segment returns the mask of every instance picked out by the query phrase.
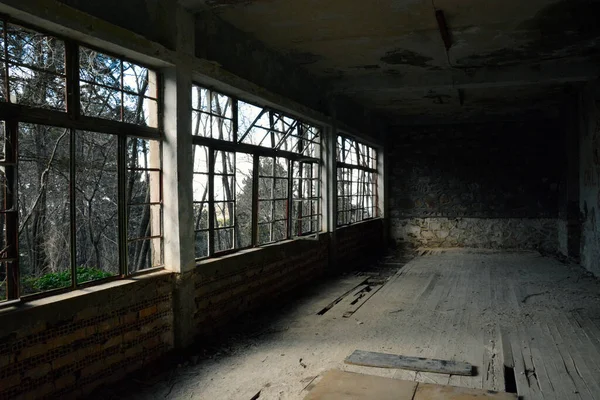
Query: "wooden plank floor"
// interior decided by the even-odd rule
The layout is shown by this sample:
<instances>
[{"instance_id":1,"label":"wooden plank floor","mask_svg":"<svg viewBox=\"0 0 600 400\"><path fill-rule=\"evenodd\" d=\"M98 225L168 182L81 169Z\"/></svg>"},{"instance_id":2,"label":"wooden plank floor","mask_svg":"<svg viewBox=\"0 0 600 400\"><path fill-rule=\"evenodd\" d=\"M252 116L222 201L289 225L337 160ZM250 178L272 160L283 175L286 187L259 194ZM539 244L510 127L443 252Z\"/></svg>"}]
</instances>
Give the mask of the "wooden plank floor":
<instances>
[{"instance_id":1,"label":"wooden plank floor","mask_svg":"<svg viewBox=\"0 0 600 400\"><path fill-rule=\"evenodd\" d=\"M302 399L327 370L334 369L405 380L497 391L505 391L505 364L513 369L518 393L524 400L551 399L600 399L600 283L579 267L567 265L532 252L501 252L466 250L437 250L413 259L395 273L391 271L390 279L363 303L372 292L361 298L362 285L322 315L317 314L335 299L361 283L366 277L350 275L315 289L273 317L258 319L253 317L219 349L210 354L198 353L189 355L200 359L176 368L165 367L162 377L148 379L153 384L129 383L133 388L114 388L112 398L153 399L250 399L260 392L260 399ZM463 376L374 368L344 364L344 359L357 349L376 352L468 362L476 367L476 376ZM403 265L388 258L389 265ZM357 310L349 317L343 317L350 310Z\"/></svg>"}]
</instances>

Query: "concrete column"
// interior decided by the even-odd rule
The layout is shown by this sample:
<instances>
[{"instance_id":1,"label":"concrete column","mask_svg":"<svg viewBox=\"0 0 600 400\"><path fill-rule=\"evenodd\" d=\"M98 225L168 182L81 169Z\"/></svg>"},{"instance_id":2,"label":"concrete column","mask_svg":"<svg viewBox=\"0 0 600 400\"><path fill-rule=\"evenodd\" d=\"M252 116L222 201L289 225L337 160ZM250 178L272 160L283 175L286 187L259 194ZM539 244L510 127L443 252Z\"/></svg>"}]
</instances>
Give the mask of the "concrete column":
<instances>
[{"instance_id":1,"label":"concrete column","mask_svg":"<svg viewBox=\"0 0 600 400\"><path fill-rule=\"evenodd\" d=\"M176 42L177 59L174 67L163 70L164 82L164 131L165 139L163 143L164 199L164 231L165 267L176 273L173 297L174 305L174 344L177 349L184 348L192 343L195 333L193 322L193 315L195 311L193 275L196 267L194 247L193 202L193 163L192 140L191 105L192 66L189 60L193 60L194 50L194 16L178 6L174 23L177 27Z\"/></svg>"},{"instance_id":2,"label":"concrete column","mask_svg":"<svg viewBox=\"0 0 600 400\"><path fill-rule=\"evenodd\" d=\"M191 89L192 75L191 66L185 62L194 51L194 19L190 13L179 7L175 13L175 21L171 21L177 26L176 39L176 50L179 57L175 66L163 70L164 86L164 115L163 120L164 134L163 151L164 241L165 267L173 272L184 273L193 270L195 266L193 225L191 223L193 212L192 174L193 170L191 135Z\"/></svg>"},{"instance_id":3,"label":"concrete column","mask_svg":"<svg viewBox=\"0 0 600 400\"><path fill-rule=\"evenodd\" d=\"M389 246L390 229L389 220L389 200L388 202L389 195L388 191L389 185L389 161L385 150L386 136L386 131L384 127L381 123L377 123L372 129L376 129L377 136L383 145L377 147L378 154L377 161L378 178L377 182L378 200L377 206L381 217L383 218L383 250Z\"/></svg>"},{"instance_id":4,"label":"concrete column","mask_svg":"<svg viewBox=\"0 0 600 400\"><path fill-rule=\"evenodd\" d=\"M164 129L163 156L164 236L165 265L167 269L177 272L182 273L192 270L195 266L194 257L193 226L190 222L193 214L192 201L192 165L191 124L190 108L191 102L191 71L181 66L177 66L164 71Z\"/></svg>"},{"instance_id":5,"label":"concrete column","mask_svg":"<svg viewBox=\"0 0 600 400\"><path fill-rule=\"evenodd\" d=\"M332 123L327 132L326 140L327 146L324 153L324 161L326 170L327 182L326 191L327 203L327 207L324 211L327 219L327 225L329 233L329 273L334 273L337 269L337 178L336 161L337 125L335 115L332 119Z\"/></svg>"}]
</instances>

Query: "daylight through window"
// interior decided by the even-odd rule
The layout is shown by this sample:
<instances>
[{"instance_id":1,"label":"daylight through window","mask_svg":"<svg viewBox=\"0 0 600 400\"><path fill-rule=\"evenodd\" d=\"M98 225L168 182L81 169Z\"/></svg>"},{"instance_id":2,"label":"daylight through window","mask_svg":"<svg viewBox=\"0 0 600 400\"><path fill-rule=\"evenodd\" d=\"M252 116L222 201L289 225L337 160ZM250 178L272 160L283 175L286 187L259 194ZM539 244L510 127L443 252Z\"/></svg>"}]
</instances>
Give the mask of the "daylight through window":
<instances>
[{"instance_id":1,"label":"daylight through window","mask_svg":"<svg viewBox=\"0 0 600 400\"><path fill-rule=\"evenodd\" d=\"M0 301L11 300L75 288L84 284L122 276L162 265L162 216L161 137L158 127L158 93L157 74L144 66L2 19L0 49L0 108L4 117L0 127L0 207L1 245L0 260Z\"/></svg>"},{"instance_id":2,"label":"daylight through window","mask_svg":"<svg viewBox=\"0 0 600 400\"><path fill-rule=\"evenodd\" d=\"M302 236L310 236L319 232L321 219L320 200L321 130L317 127L273 109L254 105L206 88L194 85L192 89L192 125L194 162L193 195L196 257L200 258Z\"/></svg>"},{"instance_id":3,"label":"daylight through window","mask_svg":"<svg viewBox=\"0 0 600 400\"><path fill-rule=\"evenodd\" d=\"M337 226L343 226L373 218L378 217L377 200L377 150L344 135L338 135L336 144L337 176Z\"/></svg>"}]
</instances>

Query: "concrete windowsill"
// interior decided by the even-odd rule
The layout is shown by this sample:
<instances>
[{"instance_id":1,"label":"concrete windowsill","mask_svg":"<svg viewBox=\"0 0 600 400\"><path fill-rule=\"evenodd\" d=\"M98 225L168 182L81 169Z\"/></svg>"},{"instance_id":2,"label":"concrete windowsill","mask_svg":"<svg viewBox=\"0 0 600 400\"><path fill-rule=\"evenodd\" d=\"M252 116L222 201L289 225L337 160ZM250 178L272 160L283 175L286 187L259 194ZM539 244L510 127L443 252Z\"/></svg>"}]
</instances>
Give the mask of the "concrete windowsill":
<instances>
[{"instance_id":1,"label":"concrete windowsill","mask_svg":"<svg viewBox=\"0 0 600 400\"><path fill-rule=\"evenodd\" d=\"M99 292L106 291L119 287L133 284L145 280L154 279L159 277L173 274L173 272L163 269L157 271L133 276L83 288L74 290L59 294L51 295L28 301L18 301L8 304L4 308L0 302L0 317L5 314L32 309L32 308L45 306L49 304L69 300Z\"/></svg>"},{"instance_id":2,"label":"concrete windowsill","mask_svg":"<svg viewBox=\"0 0 600 400\"><path fill-rule=\"evenodd\" d=\"M302 242L319 242L320 238L328 234L328 232L319 232L319 239L311 238L313 237L298 238L290 239L278 242L266 244L259 247L244 249L227 254L213 257L209 258L205 258L196 260L196 268L201 266L219 262L228 259L238 257L249 254L260 252L264 252L277 247L281 247L289 245L293 243Z\"/></svg>"}]
</instances>

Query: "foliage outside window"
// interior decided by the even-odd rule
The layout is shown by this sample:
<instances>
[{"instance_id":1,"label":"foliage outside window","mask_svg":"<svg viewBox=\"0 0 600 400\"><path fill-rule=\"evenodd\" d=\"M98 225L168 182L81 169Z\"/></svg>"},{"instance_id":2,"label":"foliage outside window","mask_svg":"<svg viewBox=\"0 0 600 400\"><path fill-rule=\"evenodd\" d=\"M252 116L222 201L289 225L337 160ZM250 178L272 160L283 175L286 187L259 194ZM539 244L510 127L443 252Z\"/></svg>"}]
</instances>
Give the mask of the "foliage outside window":
<instances>
[{"instance_id":1,"label":"foliage outside window","mask_svg":"<svg viewBox=\"0 0 600 400\"><path fill-rule=\"evenodd\" d=\"M297 237L316 234L320 229L320 147L321 133L319 128L269 108L254 105L200 86L194 85L192 89L192 125L194 165L193 195L196 257L200 258Z\"/></svg>"},{"instance_id":2,"label":"foliage outside window","mask_svg":"<svg viewBox=\"0 0 600 400\"><path fill-rule=\"evenodd\" d=\"M378 217L377 200L377 153L375 149L343 135L338 135L336 144L337 178L337 226L343 226L373 218Z\"/></svg>"},{"instance_id":3,"label":"foliage outside window","mask_svg":"<svg viewBox=\"0 0 600 400\"><path fill-rule=\"evenodd\" d=\"M0 124L0 242L0 300L14 300L59 289L68 290L89 282L116 277L162 265L162 243L160 134L158 128L158 96L156 74L146 67L25 27L3 20L0 24L1 35L0 48L0 109L5 119Z\"/></svg>"}]
</instances>

